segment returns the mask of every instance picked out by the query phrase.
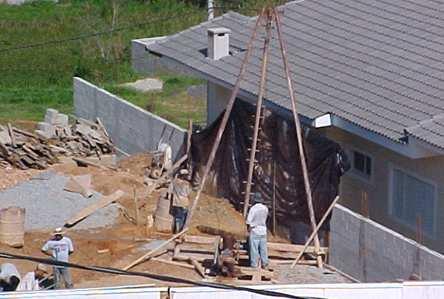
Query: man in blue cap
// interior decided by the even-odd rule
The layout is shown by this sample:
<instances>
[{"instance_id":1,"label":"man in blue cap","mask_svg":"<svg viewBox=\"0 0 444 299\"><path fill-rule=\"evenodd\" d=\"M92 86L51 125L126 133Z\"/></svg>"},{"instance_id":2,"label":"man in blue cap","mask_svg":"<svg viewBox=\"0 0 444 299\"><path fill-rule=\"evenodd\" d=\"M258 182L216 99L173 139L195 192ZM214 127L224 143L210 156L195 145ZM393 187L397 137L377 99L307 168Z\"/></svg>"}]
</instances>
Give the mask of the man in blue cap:
<instances>
[{"instance_id":1,"label":"man in blue cap","mask_svg":"<svg viewBox=\"0 0 444 299\"><path fill-rule=\"evenodd\" d=\"M261 261L261 267L265 269L268 268L267 238L267 229L266 222L268 215L268 209L263 203L262 197L260 193L254 193L253 198L254 205L250 209L246 221L249 233L249 244L250 266L257 268L259 257Z\"/></svg>"}]
</instances>

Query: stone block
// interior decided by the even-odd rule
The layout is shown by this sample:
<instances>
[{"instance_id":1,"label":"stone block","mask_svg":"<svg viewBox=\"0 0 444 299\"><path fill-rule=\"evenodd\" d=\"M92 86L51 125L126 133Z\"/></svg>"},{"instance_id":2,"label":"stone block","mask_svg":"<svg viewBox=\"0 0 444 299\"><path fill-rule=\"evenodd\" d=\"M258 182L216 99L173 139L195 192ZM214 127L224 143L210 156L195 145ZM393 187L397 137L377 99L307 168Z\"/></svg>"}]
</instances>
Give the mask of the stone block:
<instances>
[{"instance_id":1,"label":"stone block","mask_svg":"<svg viewBox=\"0 0 444 299\"><path fill-rule=\"evenodd\" d=\"M54 123L58 126L63 127L68 127L69 123L69 119L68 115L60 113L59 113L56 118L56 122Z\"/></svg>"},{"instance_id":2,"label":"stone block","mask_svg":"<svg viewBox=\"0 0 444 299\"><path fill-rule=\"evenodd\" d=\"M50 138L54 137L55 133L55 127L52 125L46 122L39 122L37 125L37 130L43 132L44 134L44 136L49 136L45 138Z\"/></svg>"},{"instance_id":3,"label":"stone block","mask_svg":"<svg viewBox=\"0 0 444 299\"><path fill-rule=\"evenodd\" d=\"M57 121L58 111L54 109L47 109L44 120L45 122L50 124L55 125Z\"/></svg>"}]
</instances>

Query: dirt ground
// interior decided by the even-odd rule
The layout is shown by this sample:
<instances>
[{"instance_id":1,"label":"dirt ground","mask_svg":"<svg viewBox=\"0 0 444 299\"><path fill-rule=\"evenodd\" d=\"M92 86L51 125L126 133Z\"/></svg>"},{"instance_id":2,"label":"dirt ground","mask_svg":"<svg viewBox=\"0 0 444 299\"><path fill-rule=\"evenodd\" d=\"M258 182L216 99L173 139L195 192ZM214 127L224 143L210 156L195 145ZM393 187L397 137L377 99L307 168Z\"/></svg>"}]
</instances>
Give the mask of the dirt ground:
<instances>
[{"instance_id":1,"label":"dirt ground","mask_svg":"<svg viewBox=\"0 0 444 299\"><path fill-rule=\"evenodd\" d=\"M135 217L135 206L134 195L138 200L142 223L139 227L131 223L125 218L121 216L118 222L114 226L102 229L88 230L76 230L75 226L66 233L73 241L76 250L70 261L81 264L121 268L133 261L144 253L142 246L147 242L136 242L135 239L166 239L171 235L158 233L146 229L144 224L147 215L152 215L155 210L159 196L159 191L147 196L147 187L143 183L143 175L150 158L147 154L138 154L120 161L118 171L106 170L93 167L78 167L73 161L55 165L50 169L65 175L78 175L91 174L93 189L106 195L121 189L125 194L119 201L131 217ZM196 226L231 232L239 236L245 235L245 225L242 217L226 200L213 197L203 194L192 221L191 234L204 235ZM107 286L111 285L156 283L157 286L163 284L146 278L118 276L79 270L72 270L74 284L79 287ZM33 256L45 257L40 251L41 247L50 236L50 230L25 232L25 246L19 250L0 244L0 251ZM184 277L184 271L187 278L199 280L200 276L195 271L174 266L165 267L164 263L149 261L132 269L139 271L148 271L153 273ZM20 170L12 169L7 171L7 176L0 176L0 190L8 188L27 180L42 171L34 170ZM23 274L33 269L35 265L31 262L21 261L14 262L19 270Z\"/></svg>"},{"instance_id":2,"label":"dirt ground","mask_svg":"<svg viewBox=\"0 0 444 299\"><path fill-rule=\"evenodd\" d=\"M67 162L50 167L54 171L67 175L76 175L91 174L93 187L97 191L107 195L119 190L125 191L125 195L118 202L125 208L129 216L135 218L135 196L139 207L141 224L137 226L122 216L114 226L101 229L89 230L76 230L75 226L67 231L67 235L73 240L75 252L69 261L85 265L92 265L122 268L144 254L147 250L142 247L148 243L147 239L155 240L170 238L169 234L156 233L152 229L146 230L145 223L148 215L152 215L155 210L159 196L159 192L155 192L148 197L146 186L143 182L143 175L150 158L148 154L138 154L119 161L119 167L117 171L92 167L78 167L74 162ZM243 218L226 199L216 198L202 193L200 201L190 227L190 233L196 235L203 235L209 231L223 231L232 233L238 238L246 237L246 229ZM75 287L91 287L110 286L130 284L155 284L156 286L171 285L146 278L127 276L119 276L73 269L72 271ZM133 268L132 270L187 278L193 280L201 280L200 276L193 270L154 261L148 261ZM46 231L33 231L25 233L25 246L20 249L14 249L0 244L0 251L41 257L45 257L40 251L41 247L50 236L50 230ZM12 169L7 171L7 175L0 176L0 190L8 188L33 176L41 171L29 170L25 171ZM14 261L18 268L20 273L24 274L34 268L35 264L25 261ZM270 236L270 240L276 242L289 242L285 239Z\"/></svg>"}]
</instances>

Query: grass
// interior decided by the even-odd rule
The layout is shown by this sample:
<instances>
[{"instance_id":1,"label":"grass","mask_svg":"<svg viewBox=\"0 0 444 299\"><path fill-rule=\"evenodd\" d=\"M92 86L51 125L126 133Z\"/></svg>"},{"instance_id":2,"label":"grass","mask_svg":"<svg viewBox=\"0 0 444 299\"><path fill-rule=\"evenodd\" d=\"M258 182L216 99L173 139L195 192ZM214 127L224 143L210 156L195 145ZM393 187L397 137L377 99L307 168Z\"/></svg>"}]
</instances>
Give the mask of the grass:
<instances>
[{"instance_id":1,"label":"grass","mask_svg":"<svg viewBox=\"0 0 444 299\"><path fill-rule=\"evenodd\" d=\"M183 76L160 75L159 78L164 81L164 89L160 92L154 92L142 93L117 85L105 85L105 89L125 99L134 104L143 108L185 128L188 126L188 120L191 119L197 123L203 123L206 119L206 106L203 100L190 97L187 93L187 88L192 85L203 84L202 80L192 78Z\"/></svg>"},{"instance_id":2,"label":"grass","mask_svg":"<svg viewBox=\"0 0 444 299\"><path fill-rule=\"evenodd\" d=\"M47 107L52 107L64 112L72 112L72 76L79 76L97 84L110 84L131 81L140 77L130 69L130 39L171 34L189 27L202 21L205 17L205 11L201 8L176 0L65 0L57 4L41 1L19 6L0 5L0 121L4 122L17 119L40 120ZM113 33L78 40L19 50L4 50L14 47L68 38L122 27L127 29ZM141 27L133 25L147 23Z\"/></svg>"},{"instance_id":3,"label":"grass","mask_svg":"<svg viewBox=\"0 0 444 299\"><path fill-rule=\"evenodd\" d=\"M181 125L188 116L199 120L203 118L202 103L195 103L184 94L185 86L196 81L182 77L166 77L165 91L158 94L139 94L116 87L118 83L127 82L140 78L130 68L130 40L137 38L167 35L183 30L206 19L206 11L200 0L62 0L57 4L47 1L32 2L21 6L10 6L0 3L0 122L19 120L41 120L47 107L51 107L67 113L72 112L72 76L78 76L99 85L110 87L115 92L142 107L150 106L155 112ZM254 16L255 10L264 4L264 0L240 0L231 2L216 1L216 6L225 6L225 9L218 8L218 14L230 9ZM111 33L37 47L14 50L12 48L55 40L61 40L82 35L101 32L117 28L125 28ZM177 109L173 103L181 105L187 104L188 109Z\"/></svg>"}]
</instances>

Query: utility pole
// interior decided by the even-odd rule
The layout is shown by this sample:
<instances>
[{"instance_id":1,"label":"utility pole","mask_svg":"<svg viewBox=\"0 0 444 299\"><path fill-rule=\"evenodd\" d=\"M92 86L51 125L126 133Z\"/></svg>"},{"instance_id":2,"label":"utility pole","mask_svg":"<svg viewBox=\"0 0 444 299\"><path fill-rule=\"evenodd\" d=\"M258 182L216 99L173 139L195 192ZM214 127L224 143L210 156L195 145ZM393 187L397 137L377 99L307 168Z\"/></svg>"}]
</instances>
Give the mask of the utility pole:
<instances>
[{"instance_id":1,"label":"utility pole","mask_svg":"<svg viewBox=\"0 0 444 299\"><path fill-rule=\"evenodd\" d=\"M208 20L212 20L214 17L214 1L212 0L208 0L207 5L208 3Z\"/></svg>"}]
</instances>

